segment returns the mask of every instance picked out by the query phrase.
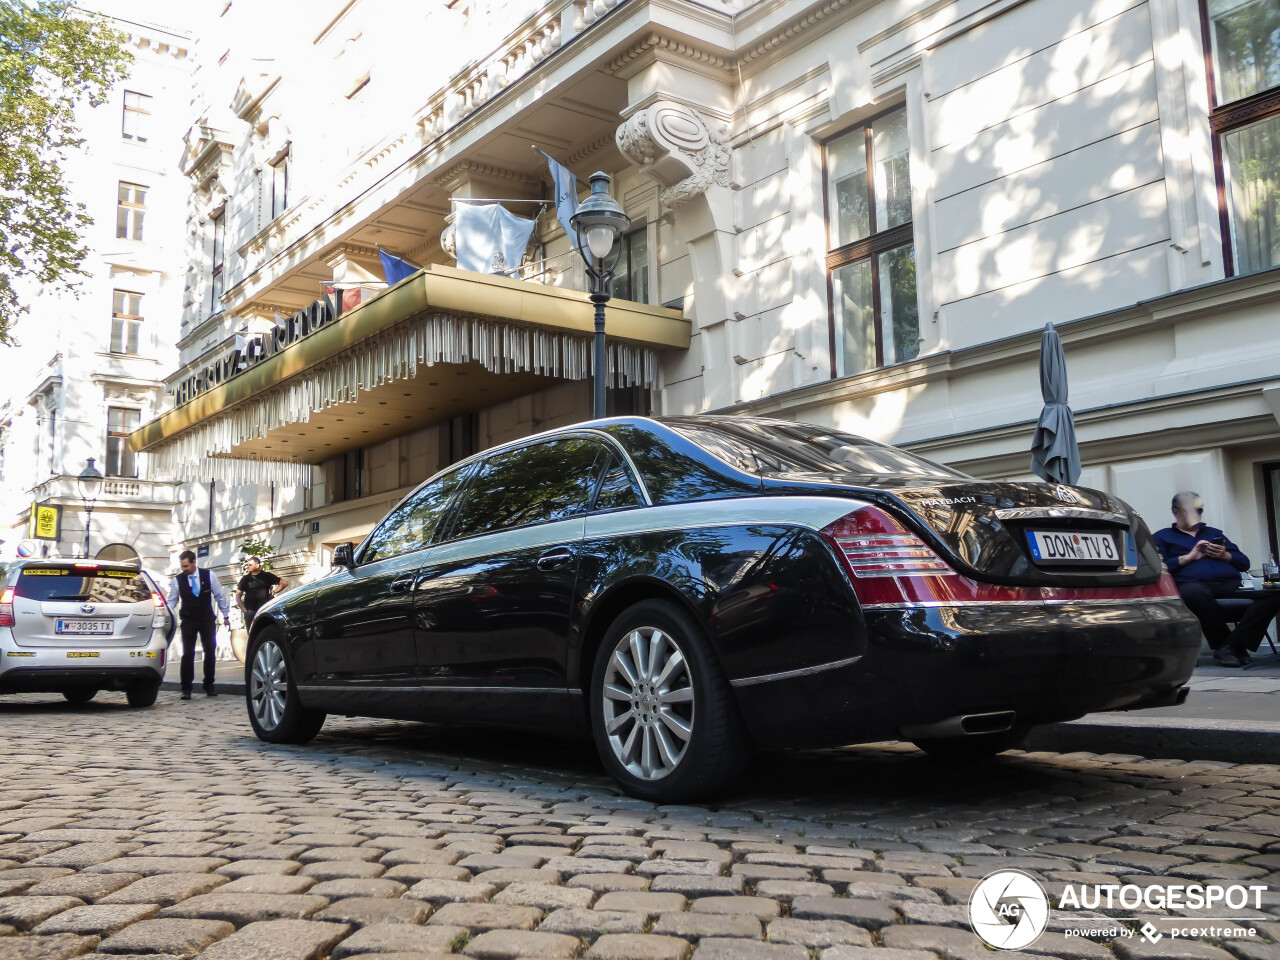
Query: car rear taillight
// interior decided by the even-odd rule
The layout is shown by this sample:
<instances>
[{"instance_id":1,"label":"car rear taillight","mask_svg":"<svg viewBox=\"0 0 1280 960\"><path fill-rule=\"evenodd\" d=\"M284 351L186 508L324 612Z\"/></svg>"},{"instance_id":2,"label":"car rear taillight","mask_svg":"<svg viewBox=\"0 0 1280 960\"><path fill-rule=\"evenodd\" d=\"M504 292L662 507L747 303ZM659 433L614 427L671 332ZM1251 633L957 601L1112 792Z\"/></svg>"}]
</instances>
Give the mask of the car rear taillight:
<instances>
[{"instance_id":1,"label":"car rear taillight","mask_svg":"<svg viewBox=\"0 0 1280 960\"><path fill-rule=\"evenodd\" d=\"M15 593L14 588L6 587L0 595L0 626L13 627L15 623L13 608L13 600Z\"/></svg>"},{"instance_id":2,"label":"car rear taillight","mask_svg":"<svg viewBox=\"0 0 1280 960\"><path fill-rule=\"evenodd\" d=\"M953 592L933 581L956 576L955 571L927 544L884 510L874 506L865 506L824 527L822 533L836 548L853 578L854 589L863 604L894 604L944 598Z\"/></svg>"},{"instance_id":3,"label":"car rear taillight","mask_svg":"<svg viewBox=\"0 0 1280 960\"><path fill-rule=\"evenodd\" d=\"M152 603L155 608L163 608L165 605L165 601L161 594L153 591L151 594Z\"/></svg>"}]
</instances>

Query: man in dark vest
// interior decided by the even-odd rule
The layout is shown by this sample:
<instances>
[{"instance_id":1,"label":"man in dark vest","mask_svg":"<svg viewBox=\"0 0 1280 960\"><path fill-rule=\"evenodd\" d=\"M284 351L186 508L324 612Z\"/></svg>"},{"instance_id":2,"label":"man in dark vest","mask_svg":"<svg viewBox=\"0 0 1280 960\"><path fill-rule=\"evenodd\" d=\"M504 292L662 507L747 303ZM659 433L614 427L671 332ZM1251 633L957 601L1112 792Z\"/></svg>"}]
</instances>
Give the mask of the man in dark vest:
<instances>
[{"instance_id":1,"label":"man in dark vest","mask_svg":"<svg viewBox=\"0 0 1280 960\"><path fill-rule=\"evenodd\" d=\"M197 567L195 554L188 549L179 555L181 573L172 580L169 592L169 604L178 606L183 644L180 673L183 700L190 700L194 677L194 662L195 642L198 635L203 648L203 688L207 696L216 696L214 681L216 642L215 601L222 615L223 623L229 628L229 601L218 579L207 570Z\"/></svg>"}]
</instances>

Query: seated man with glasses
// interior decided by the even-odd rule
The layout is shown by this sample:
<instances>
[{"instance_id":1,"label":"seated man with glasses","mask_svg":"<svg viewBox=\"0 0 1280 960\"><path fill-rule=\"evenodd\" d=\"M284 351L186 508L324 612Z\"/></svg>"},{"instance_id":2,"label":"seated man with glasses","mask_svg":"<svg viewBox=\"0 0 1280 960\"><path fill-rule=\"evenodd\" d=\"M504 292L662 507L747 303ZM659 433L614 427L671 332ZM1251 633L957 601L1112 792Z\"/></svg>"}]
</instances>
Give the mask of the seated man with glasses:
<instances>
[{"instance_id":1,"label":"seated man with glasses","mask_svg":"<svg viewBox=\"0 0 1280 960\"><path fill-rule=\"evenodd\" d=\"M1217 600L1229 596L1241 586L1240 572L1249 570L1250 560L1222 531L1203 523L1204 502L1196 492L1177 493L1172 500L1173 525L1154 532L1153 538L1185 604L1197 618L1216 662L1226 667L1242 667L1250 658L1250 652L1257 649L1270 623L1280 611L1280 591L1274 596L1261 597L1251 604L1233 630L1228 625Z\"/></svg>"}]
</instances>

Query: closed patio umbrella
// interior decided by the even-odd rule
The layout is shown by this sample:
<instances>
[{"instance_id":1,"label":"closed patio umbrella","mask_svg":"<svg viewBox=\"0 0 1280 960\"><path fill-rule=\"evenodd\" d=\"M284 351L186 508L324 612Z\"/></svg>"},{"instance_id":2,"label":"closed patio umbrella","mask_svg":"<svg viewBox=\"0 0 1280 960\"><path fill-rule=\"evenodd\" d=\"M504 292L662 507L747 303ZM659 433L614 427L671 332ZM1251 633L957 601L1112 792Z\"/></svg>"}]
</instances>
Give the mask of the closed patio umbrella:
<instances>
[{"instance_id":1,"label":"closed patio umbrella","mask_svg":"<svg viewBox=\"0 0 1280 960\"><path fill-rule=\"evenodd\" d=\"M1044 406L1036 426L1032 447L1031 470L1048 482L1076 484L1081 472L1080 456L1075 434L1072 413L1067 403L1068 383L1064 352L1058 334L1051 323L1047 323L1042 338L1040 358L1040 375Z\"/></svg>"}]
</instances>

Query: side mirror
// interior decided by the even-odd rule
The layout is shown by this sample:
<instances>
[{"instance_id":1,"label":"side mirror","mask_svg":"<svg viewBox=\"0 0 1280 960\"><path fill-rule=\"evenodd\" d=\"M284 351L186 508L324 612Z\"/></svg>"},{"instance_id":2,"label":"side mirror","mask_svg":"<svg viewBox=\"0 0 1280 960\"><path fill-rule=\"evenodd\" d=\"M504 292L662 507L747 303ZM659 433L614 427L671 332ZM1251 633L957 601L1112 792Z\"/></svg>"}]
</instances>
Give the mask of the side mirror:
<instances>
[{"instance_id":1,"label":"side mirror","mask_svg":"<svg viewBox=\"0 0 1280 960\"><path fill-rule=\"evenodd\" d=\"M349 569L355 566L353 554L353 544L348 542L337 545L334 549L331 566L335 567L342 566Z\"/></svg>"}]
</instances>

